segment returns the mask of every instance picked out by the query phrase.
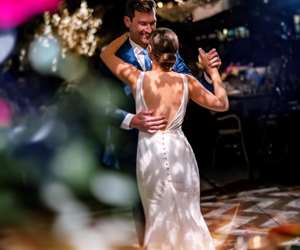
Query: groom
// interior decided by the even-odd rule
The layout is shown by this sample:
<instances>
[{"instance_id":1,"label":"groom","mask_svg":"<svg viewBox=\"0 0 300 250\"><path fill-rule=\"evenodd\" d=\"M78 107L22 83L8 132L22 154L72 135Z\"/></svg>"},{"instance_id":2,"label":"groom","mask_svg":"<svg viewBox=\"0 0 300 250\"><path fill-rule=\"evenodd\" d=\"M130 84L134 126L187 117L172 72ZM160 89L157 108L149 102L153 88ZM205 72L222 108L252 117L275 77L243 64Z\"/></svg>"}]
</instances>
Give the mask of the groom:
<instances>
[{"instance_id":1,"label":"groom","mask_svg":"<svg viewBox=\"0 0 300 250\"><path fill-rule=\"evenodd\" d=\"M112 160L106 157L107 163L132 172L135 173L137 141L137 131L152 133L165 128L167 124L166 118L162 116L153 116L153 110L143 111L135 114L135 103L129 86L117 81L118 88L114 88L114 91L119 90L118 97L125 101L118 104L118 108L111 110L110 115L112 123L117 126L112 126L110 132L118 136L112 136L112 138L118 138L118 142L112 143L116 157ZM149 42L150 36L156 27L156 4L154 0L128 0L126 4L126 10L124 18L124 22L129 32L129 38L122 46L116 54L125 61L144 71L151 70L152 65L146 49ZM177 53L177 58L172 70L180 73L191 74L190 70L186 65L180 55ZM216 50L211 50L208 54L212 68L221 66L221 61ZM140 244L142 242L143 234L143 229L138 230ZM137 218L142 209L137 209L135 215ZM202 83L205 80L201 79Z\"/></svg>"},{"instance_id":2,"label":"groom","mask_svg":"<svg viewBox=\"0 0 300 250\"><path fill-rule=\"evenodd\" d=\"M121 58L125 61L132 64L141 70L147 71L152 69L151 62L146 49L149 43L150 35L156 28L156 4L154 0L128 0L126 6L126 12L124 18L124 22L129 31L129 39L120 49L117 54ZM124 118L121 127L125 129L136 128L142 131L153 133L161 129L163 129L167 121L162 117L152 117L153 110L149 112L141 112L137 114L124 113ZM186 65L180 55L177 52L177 59L175 64L172 69L172 70L179 73L191 74L190 70ZM210 61L212 67L219 67L221 64L220 58L215 50L211 50L208 54Z\"/></svg>"},{"instance_id":3,"label":"groom","mask_svg":"<svg viewBox=\"0 0 300 250\"><path fill-rule=\"evenodd\" d=\"M126 6L124 21L125 25L128 29L129 33L129 38L118 51L117 55L125 61L132 64L139 69L145 71L151 70L151 62L146 49L149 43L150 35L156 28L156 4L154 0L128 0ZM127 109L119 109L115 110L115 118L118 118L119 125L123 129L130 130L133 128L146 132L153 133L164 128L167 122L164 117L152 117L153 111L145 111L135 114L134 102L133 97L131 94L130 88L123 84L122 88L125 93L130 104L127 103ZM180 73L191 74L191 70L186 65L180 55L177 52L177 60L172 70ZM212 67L218 67L221 65L221 61L215 49L208 52L208 56ZM200 80L207 82L205 78Z\"/></svg>"},{"instance_id":4,"label":"groom","mask_svg":"<svg viewBox=\"0 0 300 250\"><path fill-rule=\"evenodd\" d=\"M129 86L122 83L118 80L118 97L124 101L118 104L118 108L111 110L109 114L117 130L111 132L124 140L114 145L114 150L117 157L113 160L107 159L108 164L112 164L116 166L128 165L135 166L135 162L137 135L138 130L145 132L153 133L164 128L167 123L165 117L159 116L153 116L153 110L143 111L139 113L135 113L135 103ZM146 71L151 70L151 62L146 49L149 42L150 34L156 29L156 4L154 0L127 0L126 5L124 20L125 25L128 29L129 33L129 38L119 50L116 54L125 61L132 64L139 69ZM186 65L180 55L177 52L177 60L172 70L180 73L191 74L191 70ZM215 49L208 52L208 56L212 67L220 67L221 61ZM200 82L207 82L203 76ZM122 148L123 142L129 145ZM109 71L107 68L105 71Z\"/></svg>"}]
</instances>

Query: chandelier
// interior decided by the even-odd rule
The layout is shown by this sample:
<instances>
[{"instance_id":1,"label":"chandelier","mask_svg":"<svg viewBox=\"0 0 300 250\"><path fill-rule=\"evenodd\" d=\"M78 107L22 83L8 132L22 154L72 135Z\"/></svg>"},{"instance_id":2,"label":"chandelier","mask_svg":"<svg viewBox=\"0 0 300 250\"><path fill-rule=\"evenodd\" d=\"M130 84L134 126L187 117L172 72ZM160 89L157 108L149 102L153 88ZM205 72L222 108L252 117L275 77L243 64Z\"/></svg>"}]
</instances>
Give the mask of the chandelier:
<instances>
[{"instance_id":1,"label":"chandelier","mask_svg":"<svg viewBox=\"0 0 300 250\"><path fill-rule=\"evenodd\" d=\"M157 3L158 8L157 13L163 18L168 20L172 22L183 22L188 20L193 21L193 11L199 7L201 6L205 6L210 5L212 6L221 1L222 0L175 0L173 1L161 1Z\"/></svg>"},{"instance_id":2,"label":"chandelier","mask_svg":"<svg viewBox=\"0 0 300 250\"><path fill-rule=\"evenodd\" d=\"M179 4L189 3L193 3L197 5L197 6L205 4L209 4L217 1L215 0L173 0Z\"/></svg>"},{"instance_id":3,"label":"chandelier","mask_svg":"<svg viewBox=\"0 0 300 250\"><path fill-rule=\"evenodd\" d=\"M78 54L88 56L93 56L97 47L99 42L99 38L97 37L96 33L100 28L102 24L101 18L95 17L93 11L94 13L94 9L88 8L87 2L82 1L80 7L73 13L69 13L68 7L64 6L59 12L52 15L48 13L45 14L46 27L50 25L52 29L57 37L59 38L63 48L62 52L64 54L68 51L76 52Z\"/></svg>"}]
</instances>

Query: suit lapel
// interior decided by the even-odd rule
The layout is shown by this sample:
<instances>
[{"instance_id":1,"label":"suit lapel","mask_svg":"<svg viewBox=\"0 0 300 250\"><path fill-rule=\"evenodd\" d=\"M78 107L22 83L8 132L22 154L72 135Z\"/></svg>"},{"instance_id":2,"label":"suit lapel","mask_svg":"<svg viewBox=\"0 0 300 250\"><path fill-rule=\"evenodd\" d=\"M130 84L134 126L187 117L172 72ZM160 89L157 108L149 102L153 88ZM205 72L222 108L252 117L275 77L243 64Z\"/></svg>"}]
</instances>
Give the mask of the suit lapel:
<instances>
[{"instance_id":1,"label":"suit lapel","mask_svg":"<svg viewBox=\"0 0 300 250\"><path fill-rule=\"evenodd\" d=\"M140 70L142 70L142 69L135 55L132 47L128 39L121 47L116 54L119 57L126 62L131 64L136 67Z\"/></svg>"}]
</instances>

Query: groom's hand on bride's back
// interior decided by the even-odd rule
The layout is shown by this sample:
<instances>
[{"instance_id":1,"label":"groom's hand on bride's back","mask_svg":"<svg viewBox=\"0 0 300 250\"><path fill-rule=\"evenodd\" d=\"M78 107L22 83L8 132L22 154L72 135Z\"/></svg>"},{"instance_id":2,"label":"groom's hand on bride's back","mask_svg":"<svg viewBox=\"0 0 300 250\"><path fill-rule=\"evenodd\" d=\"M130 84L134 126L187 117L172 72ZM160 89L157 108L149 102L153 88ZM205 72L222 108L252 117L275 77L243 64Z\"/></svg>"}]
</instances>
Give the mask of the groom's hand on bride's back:
<instances>
[{"instance_id":1,"label":"groom's hand on bride's back","mask_svg":"<svg viewBox=\"0 0 300 250\"><path fill-rule=\"evenodd\" d=\"M155 111L151 110L149 111L142 111L136 114L132 119L130 125L131 128L135 128L143 132L152 133L154 133L160 130L162 130L166 128L168 122L165 116L153 116L154 112Z\"/></svg>"}]
</instances>

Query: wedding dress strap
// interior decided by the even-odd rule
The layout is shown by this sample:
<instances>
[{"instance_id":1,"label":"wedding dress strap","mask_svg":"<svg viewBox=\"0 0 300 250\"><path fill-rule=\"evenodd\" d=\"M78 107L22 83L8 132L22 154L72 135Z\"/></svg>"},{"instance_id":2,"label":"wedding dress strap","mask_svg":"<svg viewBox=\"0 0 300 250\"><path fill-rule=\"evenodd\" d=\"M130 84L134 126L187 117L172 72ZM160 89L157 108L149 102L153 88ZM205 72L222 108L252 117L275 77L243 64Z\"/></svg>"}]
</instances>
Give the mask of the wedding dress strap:
<instances>
[{"instance_id":1,"label":"wedding dress strap","mask_svg":"<svg viewBox=\"0 0 300 250\"><path fill-rule=\"evenodd\" d=\"M136 96L139 96L142 90L143 81L144 77L144 73L142 70L137 80L136 92Z\"/></svg>"},{"instance_id":2,"label":"wedding dress strap","mask_svg":"<svg viewBox=\"0 0 300 250\"><path fill-rule=\"evenodd\" d=\"M136 93L135 97L136 101L136 111L139 112L142 107L142 90L143 86L144 72L142 71L139 76L137 80L136 89Z\"/></svg>"},{"instance_id":3,"label":"wedding dress strap","mask_svg":"<svg viewBox=\"0 0 300 250\"><path fill-rule=\"evenodd\" d=\"M188 103L189 95L188 80L187 76L185 74L181 74L183 81L183 95L185 104L187 101Z\"/></svg>"}]
</instances>

